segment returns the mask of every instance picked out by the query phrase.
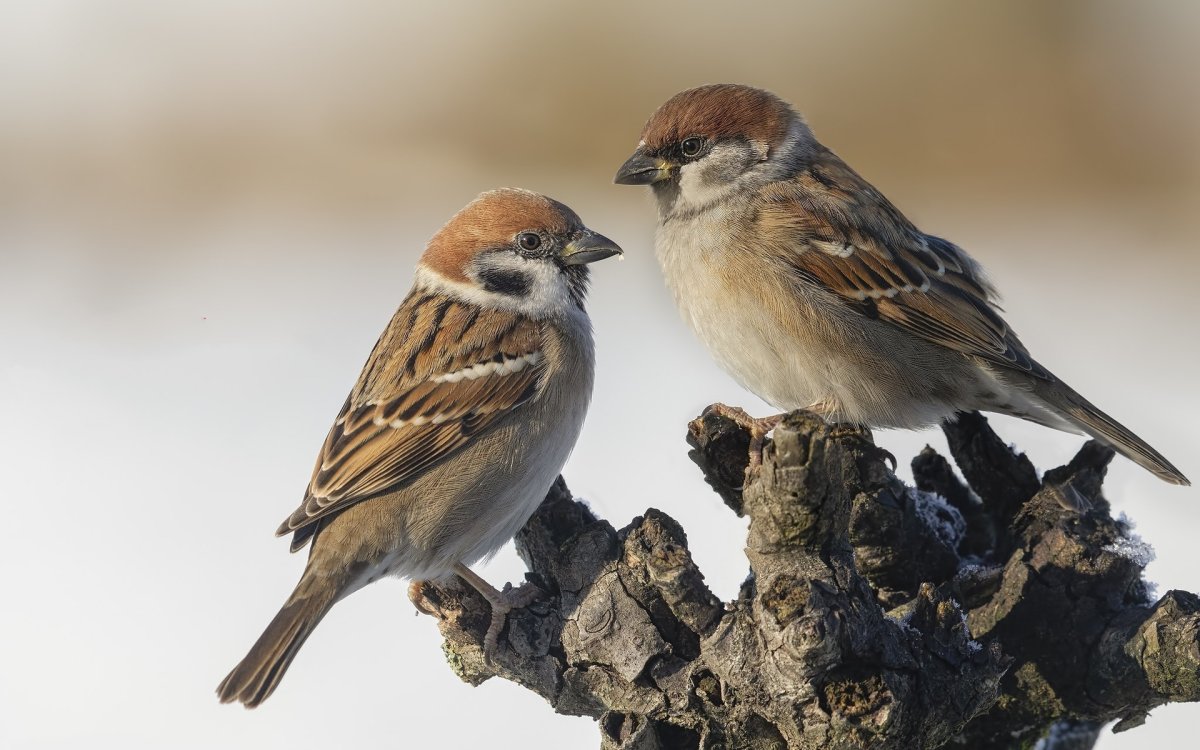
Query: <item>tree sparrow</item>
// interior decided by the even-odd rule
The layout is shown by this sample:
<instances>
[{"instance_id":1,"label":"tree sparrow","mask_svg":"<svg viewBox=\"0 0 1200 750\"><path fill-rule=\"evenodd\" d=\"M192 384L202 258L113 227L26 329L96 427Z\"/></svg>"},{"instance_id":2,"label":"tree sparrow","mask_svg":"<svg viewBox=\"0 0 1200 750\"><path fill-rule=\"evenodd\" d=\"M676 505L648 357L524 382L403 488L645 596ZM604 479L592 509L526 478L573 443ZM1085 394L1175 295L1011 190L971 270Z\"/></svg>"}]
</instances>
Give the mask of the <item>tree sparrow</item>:
<instances>
[{"instance_id":1,"label":"tree sparrow","mask_svg":"<svg viewBox=\"0 0 1200 750\"><path fill-rule=\"evenodd\" d=\"M779 409L809 408L832 420L878 427L917 428L949 419L958 411L996 411L1098 439L1166 481L1188 485L1186 477L1152 447L1083 398L1033 359L999 314L996 293L979 266L964 250L943 239L922 233L878 191L815 139L805 121L786 103L771 93L741 85L709 85L681 92L662 105L646 123L637 149L616 175L617 184L651 185L659 206L656 253L683 316L721 364L739 383ZM757 445L778 418L748 420Z\"/></svg>"},{"instance_id":2,"label":"tree sparrow","mask_svg":"<svg viewBox=\"0 0 1200 750\"><path fill-rule=\"evenodd\" d=\"M218 687L219 700L255 707L273 692L300 647L334 603L385 575L433 580L456 572L492 604L492 625L485 651L494 645L511 602L466 567L492 554L518 532L552 486L579 434L593 386L593 340L584 302L589 263L621 253L617 244L585 227L573 210L558 202L525 190L505 189L484 193L454 216L430 241L416 270L414 286L379 339L325 441L301 506L280 525L277 535L292 534L292 552L311 542L308 564L296 588L254 646Z\"/></svg>"}]
</instances>

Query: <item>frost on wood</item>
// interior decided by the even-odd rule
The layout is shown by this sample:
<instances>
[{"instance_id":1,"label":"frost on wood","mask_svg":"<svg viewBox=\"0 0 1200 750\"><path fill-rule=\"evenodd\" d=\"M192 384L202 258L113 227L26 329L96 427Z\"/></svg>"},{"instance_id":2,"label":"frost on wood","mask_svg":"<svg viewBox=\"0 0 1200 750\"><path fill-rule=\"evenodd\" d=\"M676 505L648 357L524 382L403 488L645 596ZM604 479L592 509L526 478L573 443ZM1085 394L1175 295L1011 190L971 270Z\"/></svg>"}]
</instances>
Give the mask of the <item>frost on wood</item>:
<instances>
[{"instance_id":1,"label":"frost on wood","mask_svg":"<svg viewBox=\"0 0 1200 750\"><path fill-rule=\"evenodd\" d=\"M707 588L689 553L684 530L664 512L652 508L618 531L573 499L561 479L516 539L538 597L511 613L490 666L480 650L491 614L487 602L457 579L420 587L421 606L438 616L450 667L472 685L500 675L543 696L556 712L598 719L601 748L627 750L690 748L1044 748L1091 748L1103 724L1118 719L1117 730L1136 727L1155 705L1200 699L1200 598L1173 590L1154 602L1141 576L1147 551L1124 520L1114 521L1100 488L1111 451L1089 442L1069 464L1038 478L1030 462L1007 447L978 415L965 415L945 429L965 486L944 458L928 448L912 461L916 488L898 481L867 431L826 424L811 414L796 412L784 419L743 491L748 436L730 421L708 412L688 426L693 458L732 511L749 517L748 576L736 600L722 604ZM657 499L665 507L688 501L684 496Z\"/></svg>"}]
</instances>

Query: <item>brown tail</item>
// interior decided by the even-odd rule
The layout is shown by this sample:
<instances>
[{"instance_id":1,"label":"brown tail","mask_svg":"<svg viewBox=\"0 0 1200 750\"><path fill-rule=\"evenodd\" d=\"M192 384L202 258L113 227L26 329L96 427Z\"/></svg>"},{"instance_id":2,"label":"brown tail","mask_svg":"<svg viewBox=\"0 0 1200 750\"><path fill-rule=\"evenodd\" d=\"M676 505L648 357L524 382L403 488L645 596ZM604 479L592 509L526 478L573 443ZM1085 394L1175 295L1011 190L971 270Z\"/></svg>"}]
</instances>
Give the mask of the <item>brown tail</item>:
<instances>
[{"instance_id":1,"label":"brown tail","mask_svg":"<svg viewBox=\"0 0 1200 750\"><path fill-rule=\"evenodd\" d=\"M337 598L334 592L326 592L320 587L305 586L304 579L277 614L245 657L225 678L216 690L222 704L239 700L247 708L254 708L271 695L304 642Z\"/></svg>"},{"instance_id":2,"label":"brown tail","mask_svg":"<svg viewBox=\"0 0 1200 750\"><path fill-rule=\"evenodd\" d=\"M1034 394L1049 405L1053 410L1077 425L1080 430L1113 448L1121 454L1167 482L1178 485L1190 485L1190 481L1161 454L1128 429L1107 415L1061 381L1050 383L1039 382L1034 387Z\"/></svg>"}]
</instances>

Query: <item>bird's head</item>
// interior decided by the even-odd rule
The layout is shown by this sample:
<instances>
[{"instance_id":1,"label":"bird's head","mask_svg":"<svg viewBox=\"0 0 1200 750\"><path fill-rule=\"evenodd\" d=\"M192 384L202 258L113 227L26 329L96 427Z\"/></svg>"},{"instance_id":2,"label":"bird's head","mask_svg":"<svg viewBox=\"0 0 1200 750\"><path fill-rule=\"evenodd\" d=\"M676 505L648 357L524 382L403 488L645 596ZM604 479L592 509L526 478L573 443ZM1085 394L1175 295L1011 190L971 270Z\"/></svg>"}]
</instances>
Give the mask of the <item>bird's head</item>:
<instances>
[{"instance_id":1,"label":"bird's head","mask_svg":"<svg viewBox=\"0 0 1200 750\"><path fill-rule=\"evenodd\" d=\"M739 84L713 84L679 92L658 108L643 128L638 148L619 170L614 182L627 185L650 185L655 191L663 215L701 210L742 189L752 189L764 183L785 177L813 146L812 135L802 118L784 101L770 92Z\"/></svg>"},{"instance_id":2,"label":"bird's head","mask_svg":"<svg viewBox=\"0 0 1200 750\"><path fill-rule=\"evenodd\" d=\"M450 219L430 241L420 261L419 276L429 277L458 296L486 307L513 311L539 318L567 314L582 307L588 280L587 264L623 252L613 241L585 227L577 214L564 204L532 191L508 188L484 192Z\"/></svg>"}]
</instances>

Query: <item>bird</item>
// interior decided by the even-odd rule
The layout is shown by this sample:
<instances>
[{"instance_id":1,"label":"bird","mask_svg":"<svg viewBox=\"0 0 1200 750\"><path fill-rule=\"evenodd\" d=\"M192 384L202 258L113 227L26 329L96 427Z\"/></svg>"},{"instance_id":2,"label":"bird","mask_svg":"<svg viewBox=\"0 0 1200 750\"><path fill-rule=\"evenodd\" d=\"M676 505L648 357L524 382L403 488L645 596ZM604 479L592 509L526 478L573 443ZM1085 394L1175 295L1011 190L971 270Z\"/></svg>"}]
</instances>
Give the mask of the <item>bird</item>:
<instances>
[{"instance_id":1,"label":"bird","mask_svg":"<svg viewBox=\"0 0 1200 750\"><path fill-rule=\"evenodd\" d=\"M765 90L741 84L712 84L682 91L664 102L646 122L636 149L615 175L616 184L650 186L658 208L655 253L681 314L721 366L745 388L779 410L809 409L831 422L885 428L922 428L954 419L958 412L983 411L1010 415L1064 431L1092 436L1169 483L1188 485L1188 479L1155 449L1087 400L1034 359L1002 316L998 295L979 263L953 242L921 231L882 194L817 139L806 122L788 102ZM718 404L713 406L751 431L751 468L761 458L762 440L783 415L754 419L737 409Z\"/></svg>"},{"instance_id":2,"label":"bird","mask_svg":"<svg viewBox=\"0 0 1200 750\"><path fill-rule=\"evenodd\" d=\"M459 575L489 602L493 614L484 649L489 658L512 602L467 567L490 556L520 530L550 489L579 436L593 388L594 353L591 322L584 308L590 263L622 253L615 242L589 228L563 203L530 191L508 188L483 193L452 217L430 240L417 265L413 286L379 338L325 440L301 505L278 526L277 535L291 535L291 551L310 546L306 567L296 587L250 651L217 687L218 699L255 708L273 693L304 641L336 602L383 576L398 576L420 581Z\"/></svg>"}]
</instances>

